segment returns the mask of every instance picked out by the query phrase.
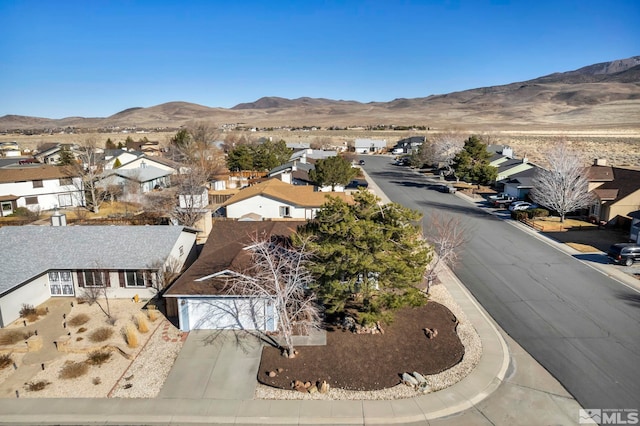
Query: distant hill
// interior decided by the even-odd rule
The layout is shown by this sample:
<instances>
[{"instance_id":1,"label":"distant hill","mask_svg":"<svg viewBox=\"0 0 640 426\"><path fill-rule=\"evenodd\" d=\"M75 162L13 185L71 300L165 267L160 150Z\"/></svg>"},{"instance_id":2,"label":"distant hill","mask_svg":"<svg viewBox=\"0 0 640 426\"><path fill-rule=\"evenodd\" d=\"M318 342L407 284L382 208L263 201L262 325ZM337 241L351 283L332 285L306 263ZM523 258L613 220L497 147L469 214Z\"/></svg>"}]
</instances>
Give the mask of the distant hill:
<instances>
[{"instance_id":1,"label":"distant hill","mask_svg":"<svg viewBox=\"0 0 640 426\"><path fill-rule=\"evenodd\" d=\"M249 103L242 103L230 108L214 108L186 102L171 102L146 108L137 107L124 110L105 118L70 117L62 119L52 119L11 115L0 117L0 130L58 128L72 127L92 129L103 128L174 128L198 121L205 121L219 125L227 123L242 123L247 126L266 127L311 125L322 126L342 126L383 124L498 128L503 127L599 127L640 128L640 55L630 58L591 65L572 71L556 73L526 81L425 97L396 99L389 102L362 102L303 97L296 99L276 97L264 97Z\"/></svg>"}]
</instances>

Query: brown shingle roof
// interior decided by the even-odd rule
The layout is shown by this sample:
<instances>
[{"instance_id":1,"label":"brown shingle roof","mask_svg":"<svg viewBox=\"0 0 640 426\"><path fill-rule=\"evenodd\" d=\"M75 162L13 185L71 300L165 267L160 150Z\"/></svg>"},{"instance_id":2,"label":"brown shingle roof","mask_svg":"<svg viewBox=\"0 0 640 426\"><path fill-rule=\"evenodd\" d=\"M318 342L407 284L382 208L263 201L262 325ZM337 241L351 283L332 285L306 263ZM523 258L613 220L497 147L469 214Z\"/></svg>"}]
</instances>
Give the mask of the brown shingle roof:
<instances>
[{"instance_id":1,"label":"brown shingle roof","mask_svg":"<svg viewBox=\"0 0 640 426\"><path fill-rule=\"evenodd\" d=\"M50 165L41 165L39 166L0 168L0 183L8 183L15 182L39 180L56 179L79 175L77 173L73 174L69 168Z\"/></svg>"},{"instance_id":2,"label":"brown shingle roof","mask_svg":"<svg viewBox=\"0 0 640 426\"><path fill-rule=\"evenodd\" d=\"M611 166L601 166L593 165L589 167L588 174L588 180L592 182L603 182L610 181L614 180L614 175L613 170Z\"/></svg>"},{"instance_id":3,"label":"brown shingle roof","mask_svg":"<svg viewBox=\"0 0 640 426\"><path fill-rule=\"evenodd\" d=\"M289 203L301 207L320 207L328 201L328 196L337 197L346 202L352 202L352 196L343 192L315 192L313 186L304 186L287 184L275 178L273 178L251 186L240 191L225 202L223 206L232 204L260 195Z\"/></svg>"},{"instance_id":4,"label":"brown shingle roof","mask_svg":"<svg viewBox=\"0 0 640 426\"><path fill-rule=\"evenodd\" d=\"M596 190L616 190L618 191L615 199L609 201L609 204L613 204L617 201L622 199L635 192L640 190L640 170L612 167L614 180L606 182L599 186Z\"/></svg>"},{"instance_id":5,"label":"brown shingle roof","mask_svg":"<svg viewBox=\"0 0 640 426\"><path fill-rule=\"evenodd\" d=\"M165 296L174 297L182 295L218 295L223 293L225 282L224 278L214 278L201 281L194 281L200 278L219 272L227 270L241 273L251 266L251 260L250 253L243 249L252 242L252 237L261 236L289 236L295 232L299 226L307 223L303 221L272 221L250 222L228 221L215 221L208 239L199 257L183 275L177 279L166 292Z\"/></svg>"},{"instance_id":6,"label":"brown shingle roof","mask_svg":"<svg viewBox=\"0 0 640 426\"><path fill-rule=\"evenodd\" d=\"M617 198L619 191L618 189L609 189L597 188L592 191L601 201L609 201L614 200Z\"/></svg>"}]
</instances>

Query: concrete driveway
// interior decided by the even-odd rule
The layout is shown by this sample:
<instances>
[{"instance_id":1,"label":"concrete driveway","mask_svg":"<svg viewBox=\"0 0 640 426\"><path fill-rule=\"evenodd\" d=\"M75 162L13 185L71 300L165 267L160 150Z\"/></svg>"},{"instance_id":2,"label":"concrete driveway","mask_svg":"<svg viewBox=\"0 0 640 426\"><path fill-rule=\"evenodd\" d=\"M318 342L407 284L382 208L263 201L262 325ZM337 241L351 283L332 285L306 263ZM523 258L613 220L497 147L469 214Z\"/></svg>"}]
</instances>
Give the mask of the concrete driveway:
<instances>
[{"instance_id":1,"label":"concrete driveway","mask_svg":"<svg viewBox=\"0 0 640 426\"><path fill-rule=\"evenodd\" d=\"M172 399L198 399L243 400L252 399L254 395L262 347L262 343L256 338L244 333L237 333L233 331L223 331L195 330L191 331L167 378L158 398Z\"/></svg>"}]
</instances>

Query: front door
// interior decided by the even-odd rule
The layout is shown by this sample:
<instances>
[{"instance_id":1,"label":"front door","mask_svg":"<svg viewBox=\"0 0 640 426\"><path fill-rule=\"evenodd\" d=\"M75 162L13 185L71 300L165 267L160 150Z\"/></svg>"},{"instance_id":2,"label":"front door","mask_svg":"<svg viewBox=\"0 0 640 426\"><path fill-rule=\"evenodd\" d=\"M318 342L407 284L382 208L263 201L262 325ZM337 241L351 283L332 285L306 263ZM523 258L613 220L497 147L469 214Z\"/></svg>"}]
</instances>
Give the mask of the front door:
<instances>
[{"instance_id":1,"label":"front door","mask_svg":"<svg viewBox=\"0 0 640 426\"><path fill-rule=\"evenodd\" d=\"M70 271L52 271L48 273L49 277L50 292L52 296L74 296L74 289Z\"/></svg>"}]
</instances>

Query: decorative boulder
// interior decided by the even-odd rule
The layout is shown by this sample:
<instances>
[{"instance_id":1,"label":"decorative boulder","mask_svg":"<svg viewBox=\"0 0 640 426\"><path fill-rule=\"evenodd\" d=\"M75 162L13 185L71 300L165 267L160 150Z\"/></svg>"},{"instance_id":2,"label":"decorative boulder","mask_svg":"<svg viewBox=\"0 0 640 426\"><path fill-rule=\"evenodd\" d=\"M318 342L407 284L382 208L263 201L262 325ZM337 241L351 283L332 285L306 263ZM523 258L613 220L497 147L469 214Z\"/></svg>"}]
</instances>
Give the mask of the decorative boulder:
<instances>
[{"instance_id":1,"label":"decorative boulder","mask_svg":"<svg viewBox=\"0 0 640 426\"><path fill-rule=\"evenodd\" d=\"M403 373L402 376L402 380L406 385L414 387L417 387L419 384L418 380L408 373Z\"/></svg>"},{"instance_id":2,"label":"decorative boulder","mask_svg":"<svg viewBox=\"0 0 640 426\"><path fill-rule=\"evenodd\" d=\"M417 372L413 372L412 374L414 378L418 381L419 384L424 384L428 383L425 377L419 373Z\"/></svg>"}]
</instances>

